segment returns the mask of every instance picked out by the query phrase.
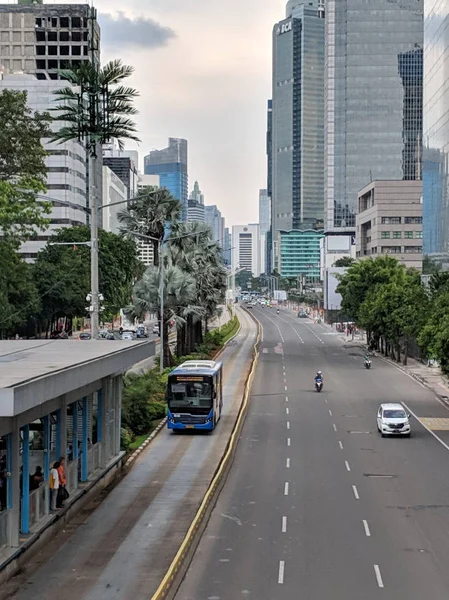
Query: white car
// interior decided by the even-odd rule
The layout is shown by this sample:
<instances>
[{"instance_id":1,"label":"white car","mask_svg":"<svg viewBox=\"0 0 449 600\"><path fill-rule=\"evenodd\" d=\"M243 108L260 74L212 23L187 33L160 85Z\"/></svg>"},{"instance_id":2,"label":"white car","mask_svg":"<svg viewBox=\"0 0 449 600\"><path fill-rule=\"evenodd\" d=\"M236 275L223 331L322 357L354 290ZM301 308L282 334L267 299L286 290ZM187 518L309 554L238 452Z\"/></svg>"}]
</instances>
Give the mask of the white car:
<instances>
[{"instance_id":1,"label":"white car","mask_svg":"<svg viewBox=\"0 0 449 600\"><path fill-rule=\"evenodd\" d=\"M135 339L135 335L130 331L124 331L121 335L121 339L124 340L130 341Z\"/></svg>"},{"instance_id":2,"label":"white car","mask_svg":"<svg viewBox=\"0 0 449 600\"><path fill-rule=\"evenodd\" d=\"M377 427L383 438L384 437L389 435L396 436L403 436L410 437L411 432L411 428L409 419L410 415L408 415L402 404L396 403L385 403L380 405L377 415Z\"/></svg>"}]
</instances>

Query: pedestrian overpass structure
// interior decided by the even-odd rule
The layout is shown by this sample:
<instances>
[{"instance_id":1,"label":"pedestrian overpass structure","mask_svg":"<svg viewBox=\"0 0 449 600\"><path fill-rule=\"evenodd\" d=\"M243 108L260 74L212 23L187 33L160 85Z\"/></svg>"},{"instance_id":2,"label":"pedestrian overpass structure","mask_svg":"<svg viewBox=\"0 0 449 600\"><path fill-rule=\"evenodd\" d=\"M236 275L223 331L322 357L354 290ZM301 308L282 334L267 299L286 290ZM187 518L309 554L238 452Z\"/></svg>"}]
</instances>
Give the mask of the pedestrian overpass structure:
<instances>
[{"instance_id":1,"label":"pedestrian overpass structure","mask_svg":"<svg viewBox=\"0 0 449 600\"><path fill-rule=\"evenodd\" d=\"M25 544L55 518L50 509L49 474L52 464L63 456L66 460L67 488L72 500L83 493L83 489L118 464L123 454L120 448L122 376L130 367L154 354L155 341L57 340L19 340L15 341L0 341L0 564L17 554ZM42 468L44 480L38 489L30 490L30 479L37 465Z\"/></svg>"}]
</instances>

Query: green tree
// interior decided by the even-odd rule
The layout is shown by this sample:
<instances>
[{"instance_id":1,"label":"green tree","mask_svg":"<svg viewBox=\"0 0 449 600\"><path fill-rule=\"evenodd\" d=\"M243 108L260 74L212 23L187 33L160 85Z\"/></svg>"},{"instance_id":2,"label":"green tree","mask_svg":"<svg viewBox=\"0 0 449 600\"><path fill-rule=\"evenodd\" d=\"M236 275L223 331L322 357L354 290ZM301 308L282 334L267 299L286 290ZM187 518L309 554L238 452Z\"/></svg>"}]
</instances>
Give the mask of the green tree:
<instances>
[{"instance_id":1,"label":"green tree","mask_svg":"<svg viewBox=\"0 0 449 600\"><path fill-rule=\"evenodd\" d=\"M339 259L335 262L334 266L340 268L344 268L352 266L356 261L352 257L348 256L346 256Z\"/></svg>"},{"instance_id":2,"label":"green tree","mask_svg":"<svg viewBox=\"0 0 449 600\"><path fill-rule=\"evenodd\" d=\"M355 321L360 324L359 311L369 292L373 290L377 285L391 282L395 275L400 271L404 271L406 268L395 259L389 256L381 256L374 259L361 260L353 264L343 275L339 277L340 281L336 290L342 297L341 310L350 319Z\"/></svg>"},{"instance_id":3,"label":"green tree","mask_svg":"<svg viewBox=\"0 0 449 600\"><path fill-rule=\"evenodd\" d=\"M121 226L120 231L124 236L137 241L143 241L141 235L156 239L147 241L153 244L154 254L154 264L159 267L159 245L164 238L167 223L173 223L179 218L181 211L181 205L166 188L162 188L150 187L144 190L140 190L138 196L134 198L130 206L121 210L118 214L118 219Z\"/></svg>"},{"instance_id":4,"label":"green tree","mask_svg":"<svg viewBox=\"0 0 449 600\"><path fill-rule=\"evenodd\" d=\"M41 319L49 326L57 319L63 317L72 318L86 314L86 296L90 289L90 248L84 245L75 245L90 240L90 231L88 226L79 226L59 230L51 239L49 244L39 253L33 268L34 278L42 299L42 308ZM136 280L141 277L145 266L139 261L136 243L100 229L99 236L99 272L100 290L104 297L105 319L109 320L122 308L129 304L132 294L132 288ZM50 243L62 243L74 242L74 246L57 246Z\"/></svg>"},{"instance_id":5,"label":"green tree","mask_svg":"<svg viewBox=\"0 0 449 600\"><path fill-rule=\"evenodd\" d=\"M418 338L418 341L425 351L428 357L438 360L442 370L445 374L449 374L449 288L443 288L439 294L433 298L430 311L429 317Z\"/></svg>"},{"instance_id":6,"label":"green tree","mask_svg":"<svg viewBox=\"0 0 449 600\"><path fill-rule=\"evenodd\" d=\"M32 275L30 267L17 252L15 245L5 241L0 241L0 304L1 308L0 317L0 339L16 334L39 309L39 299Z\"/></svg>"},{"instance_id":7,"label":"green tree","mask_svg":"<svg viewBox=\"0 0 449 600\"><path fill-rule=\"evenodd\" d=\"M196 288L195 279L179 267L169 263L164 270L164 313L162 317L164 344L164 367L173 366L173 357L170 350L169 341L169 321L174 318L178 327L184 320L180 314L180 307L186 307L194 304ZM159 289L159 268L151 265L134 287L132 302L127 308L127 314L133 318L143 319L145 314L159 309L160 304Z\"/></svg>"},{"instance_id":8,"label":"green tree","mask_svg":"<svg viewBox=\"0 0 449 600\"><path fill-rule=\"evenodd\" d=\"M50 211L50 204L37 200L36 195L45 192L47 169L45 162L46 153L41 140L50 136L50 116L45 113L34 112L27 106L27 92L4 90L0 94L0 174L0 226L3 238L14 240L31 236L48 225L48 221L45 217Z\"/></svg>"}]
</instances>

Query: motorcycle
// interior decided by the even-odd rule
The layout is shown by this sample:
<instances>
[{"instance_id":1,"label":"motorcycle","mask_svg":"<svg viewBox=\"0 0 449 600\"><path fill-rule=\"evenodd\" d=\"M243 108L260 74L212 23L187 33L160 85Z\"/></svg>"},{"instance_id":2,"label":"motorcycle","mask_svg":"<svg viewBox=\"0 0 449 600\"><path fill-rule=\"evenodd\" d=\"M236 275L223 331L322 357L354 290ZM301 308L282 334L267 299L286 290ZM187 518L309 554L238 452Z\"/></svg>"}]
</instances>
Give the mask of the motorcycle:
<instances>
[{"instance_id":1,"label":"motorcycle","mask_svg":"<svg viewBox=\"0 0 449 600\"><path fill-rule=\"evenodd\" d=\"M367 359L364 360L364 365L366 369L370 369L371 367L371 360Z\"/></svg>"},{"instance_id":2,"label":"motorcycle","mask_svg":"<svg viewBox=\"0 0 449 600\"><path fill-rule=\"evenodd\" d=\"M317 392L321 392L323 387L323 380L315 380L315 388Z\"/></svg>"},{"instance_id":3,"label":"motorcycle","mask_svg":"<svg viewBox=\"0 0 449 600\"><path fill-rule=\"evenodd\" d=\"M281 313L280 312L278 308L277 310L277 314Z\"/></svg>"}]
</instances>

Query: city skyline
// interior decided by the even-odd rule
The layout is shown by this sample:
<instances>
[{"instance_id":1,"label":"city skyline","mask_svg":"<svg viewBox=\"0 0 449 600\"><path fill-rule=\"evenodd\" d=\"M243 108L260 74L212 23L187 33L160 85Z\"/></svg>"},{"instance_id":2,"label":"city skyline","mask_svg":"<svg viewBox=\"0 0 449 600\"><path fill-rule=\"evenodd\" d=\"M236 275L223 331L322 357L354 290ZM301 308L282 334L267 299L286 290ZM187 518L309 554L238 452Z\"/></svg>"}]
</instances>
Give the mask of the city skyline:
<instances>
[{"instance_id":1,"label":"city skyline","mask_svg":"<svg viewBox=\"0 0 449 600\"><path fill-rule=\"evenodd\" d=\"M209 203L218 205L229 225L257 221L258 190L266 186L265 130L266 116L266 98L271 97L271 46L269 41L273 24L285 10L285 0L248 0L243 5L236 0L229 0L226 4L201 0L153 0L150 7L145 0L131 0L125 7L117 0L98 0L94 3L98 10L102 37L101 63L119 56L137 69L128 82L140 90L136 105L141 113L136 117L141 143L137 146L129 144L127 148L137 148L141 157L156 149L166 147L168 137L179 137L189 140L189 176L192 182L198 180ZM231 35L234 44L228 46Z\"/></svg>"}]
</instances>

